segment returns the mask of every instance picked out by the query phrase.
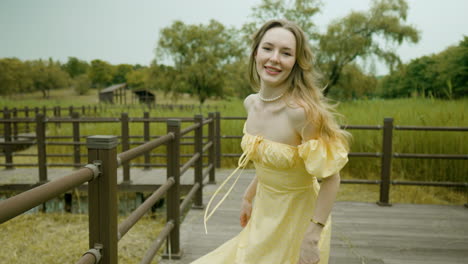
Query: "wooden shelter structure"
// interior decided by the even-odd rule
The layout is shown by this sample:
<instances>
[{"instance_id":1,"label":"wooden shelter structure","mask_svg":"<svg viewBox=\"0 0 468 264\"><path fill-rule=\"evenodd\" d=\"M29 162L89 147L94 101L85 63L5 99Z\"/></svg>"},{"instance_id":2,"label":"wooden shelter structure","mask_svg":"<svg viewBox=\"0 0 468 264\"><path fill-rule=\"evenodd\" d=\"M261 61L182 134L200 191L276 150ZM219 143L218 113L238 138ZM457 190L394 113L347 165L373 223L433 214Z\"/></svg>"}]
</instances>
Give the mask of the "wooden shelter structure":
<instances>
[{"instance_id":1,"label":"wooden shelter structure","mask_svg":"<svg viewBox=\"0 0 468 264\"><path fill-rule=\"evenodd\" d=\"M150 104L155 104L156 102L156 95L152 92L148 90L144 89L140 90L133 90L132 97L132 102L133 104L135 100L138 100L139 103Z\"/></svg>"},{"instance_id":2,"label":"wooden shelter structure","mask_svg":"<svg viewBox=\"0 0 468 264\"><path fill-rule=\"evenodd\" d=\"M125 89L127 88L127 84L126 83L122 83L120 84L116 84L108 87L104 89L99 92L99 102L112 103L114 103L119 102L121 105L122 103L126 104L126 96Z\"/></svg>"}]
</instances>

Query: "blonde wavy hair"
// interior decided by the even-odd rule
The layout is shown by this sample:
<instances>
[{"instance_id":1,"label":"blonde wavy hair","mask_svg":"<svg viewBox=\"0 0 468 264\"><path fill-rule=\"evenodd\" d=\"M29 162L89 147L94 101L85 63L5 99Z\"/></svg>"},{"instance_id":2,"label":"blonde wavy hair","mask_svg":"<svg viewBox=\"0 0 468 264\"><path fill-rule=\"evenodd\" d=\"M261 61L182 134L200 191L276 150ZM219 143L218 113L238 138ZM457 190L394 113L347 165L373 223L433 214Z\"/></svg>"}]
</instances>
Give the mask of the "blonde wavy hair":
<instances>
[{"instance_id":1,"label":"blonde wavy hair","mask_svg":"<svg viewBox=\"0 0 468 264\"><path fill-rule=\"evenodd\" d=\"M340 116L335 110L337 105L333 105L323 94L322 90L319 86L319 78L320 76L313 66L314 61L314 57L307 38L301 28L291 21L278 19L279 20L271 20L267 22L253 35L252 40L251 52L249 62L249 77L251 85L258 91L260 87L260 78L256 68L255 56L260 43L263 37L268 30L279 27L288 30L295 36L296 42L296 61L291 72L286 81L289 83L289 88L286 93L286 96L292 98L299 106L304 108L308 121L313 123L317 127L319 132L319 136L327 142L340 141L349 151L349 140L352 138L350 133L341 129L337 122L337 117Z\"/></svg>"}]
</instances>

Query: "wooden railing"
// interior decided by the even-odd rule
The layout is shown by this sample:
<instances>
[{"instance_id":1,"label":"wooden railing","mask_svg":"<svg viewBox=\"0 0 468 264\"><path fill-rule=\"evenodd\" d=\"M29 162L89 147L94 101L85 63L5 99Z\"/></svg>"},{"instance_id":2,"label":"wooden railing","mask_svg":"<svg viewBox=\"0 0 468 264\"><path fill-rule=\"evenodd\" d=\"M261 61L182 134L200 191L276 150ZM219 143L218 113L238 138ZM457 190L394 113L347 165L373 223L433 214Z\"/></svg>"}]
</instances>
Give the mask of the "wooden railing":
<instances>
[{"instance_id":1,"label":"wooden railing","mask_svg":"<svg viewBox=\"0 0 468 264\"><path fill-rule=\"evenodd\" d=\"M175 259L180 258L181 254L179 232L181 215L190 205L193 199L194 208L203 209L202 193L205 178L209 175L209 182L215 182L215 124L214 119L215 115L211 113L208 119L203 119L202 115L195 115L195 124L181 131L181 120L175 119L167 120L167 134L134 148L125 151L117 155L118 140L116 136L92 136L87 138L88 158L88 165L68 175L39 186L0 202L0 223L5 222L71 189L88 182L89 240L89 249L77 263L98 263L113 264L117 263L118 248L117 243L134 225L162 196L166 195L167 203L166 224L158 236L149 247L145 255L140 263L150 263L165 240L169 237L169 243L166 254L170 252L170 256ZM162 145L167 145L167 180L147 199L121 223L117 225L117 167ZM195 131L195 154L184 164L180 166L180 139L183 135ZM190 167L194 167L194 182L184 200L180 204L180 178ZM203 125L208 125L208 142L203 141ZM204 169L202 159L204 152L208 152L208 164Z\"/></svg>"},{"instance_id":2,"label":"wooden railing","mask_svg":"<svg viewBox=\"0 0 468 264\"><path fill-rule=\"evenodd\" d=\"M349 152L348 157L360 157L381 158L380 180L374 180L342 179L341 182L347 184L371 184L380 185L378 204L382 206L390 206L390 185L397 185L429 186L452 187L456 187L465 188L468 192L468 182L436 182L414 181L399 181L391 179L391 166L393 158L404 159L408 158L425 159L444 159L467 160L468 154L432 154L410 153L396 153L392 151L393 130L409 130L432 131L447 131L445 132L461 131L465 132L468 131L468 127L432 127L410 126L394 126L393 122L393 118L385 118L383 124L378 126L362 125L354 125L342 126L343 129L352 130L381 130L383 134L382 148L381 152L376 153L366 152ZM218 117L217 122L220 120L246 120L246 117ZM242 136L236 135L221 135L220 139L216 139L218 142L222 139L242 138ZM239 157L240 153L222 153L221 156L226 157ZM218 147L223 143L219 142ZM467 203L464 207L468 207Z\"/></svg>"},{"instance_id":3,"label":"wooden railing","mask_svg":"<svg viewBox=\"0 0 468 264\"><path fill-rule=\"evenodd\" d=\"M79 145L84 144L79 140L86 136L80 135L80 124L96 122L121 122L121 132L120 141L125 152L131 145L140 144L148 141L155 137L150 135L149 126L151 122L165 122L168 118L150 118L147 111L142 118L129 117L123 112L120 118L102 118L80 117L76 114L66 118L44 118L40 113L34 118L12 118L8 116L0 120L4 127L5 135L5 142L0 143L5 149L5 163L0 165L8 169L17 166L38 166L39 172L39 183L48 181L47 172L47 167L58 166L81 166L79 158L86 156L80 153ZM392 160L412 158L417 159L444 159L467 160L468 154L438 154L416 153L397 153L392 151L393 131L397 130L443 131L447 132L456 131L468 132L468 127L433 127L403 126L393 125L393 118L385 118L383 124L378 126L362 125L350 125L345 128L349 130L371 130L382 131L382 139L381 152L351 152L348 156L353 157L377 158L381 159L380 174L380 180L343 179L341 183L350 184L371 184L380 186L378 204L383 205L390 205L390 185L412 185L468 188L468 182L441 182L407 181L392 180L391 173ZM38 163L24 164L13 163L13 153L9 147L20 143L13 141L12 124L28 122L35 123L36 129L36 135L28 139L37 146L37 153ZM218 169L221 165L221 158L239 157L241 153L221 153L221 140L226 140L232 138L240 139L243 135L221 135L221 120L245 120L245 117L221 117L220 112L214 113L215 133L214 139L215 143L215 165ZM45 137L45 124L52 123L60 124L66 122L73 123L73 135L65 136ZM151 157L164 157L165 154L146 153L144 163L124 164L124 181L129 182L131 177L129 167L136 166L148 168L155 167L164 167L166 164L150 163ZM73 145L75 149L72 154L47 154L46 148L50 145ZM129 122L142 122L144 127L142 135L129 136ZM46 163L47 158L53 156L73 156L75 163ZM22 189L29 188L29 185L3 185L0 189ZM74 140L71 142L52 142L57 138L68 138ZM180 122L193 122L193 118L183 118ZM20 156L36 156L36 154L14 154ZM180 154L184 158L189 158L191 154ZM180 144L190 145L194 142L185 142ZM143 139L143 141L131 141L131 139Z\"/></svg>"},{"instance_id":4,"label":"wooden railing","mask_svg":"<svg viewBox=\"0 0 468 264\"><path fill-rule=\"evenodd\" d=\"M85 144L83 140L90 135L82 135L81 128L83 124L98 123L109 123L120 124L121 129L121 133L118 137L123 151L129 150L131 146L142 144L160 136L156 135L150 133L150 124L155 123L163 123L171 118L163 117L150 117L149 112L145 112L143 117L129 117L127 113L121 113L120 118L106 117L80 117L80 113L72 112L70 117L45 117L42 113L38 113L35 117L12 118L9 112L5 111L4 119L0 119L4 132L3 136L4 140L0 145L4 149L0 156L5 156L5 162L0 164L7 169L12 169L16 167L37 167L38 171L39 183L46 182L49 180L47 168L52 167L72 167L79 168L84 165L81 158L86 158L87 154L81 152L81 146ZM155 167L165 167L166 163L159 163L151 162L151 158L157 157L162 158L166 157L166 153L148 153L144 153L144 163L123 163L123 176L125 182L130 182L130 167L143 167L147 169ZM47 126L53 124L60 126L63 124L72 124L72 134L68 135L50 136L46 135ZM73 146L73 153L48 153L48 146ZM35 133L28 135L22 136L15 133L13 128L18 126L20 124L24 127L34 127ZM143 127L143 135L130 135L129 130L130 123L142 123ZM14 146L26 145L27 147L36 146L37 153L15 153ZM0 190L7 188L10 190L21 190L28 189L31 185L25 185L17 184L8 186L0 186ZM69 158L72 157L73 163L54 163L47 160L53 157ZM23 163L14 162L14 157L30 157L37 158L37 162ZM189 123L194 122L195 118L177 118L183 122ZM181 157L185 159L191 156L191 154L181 154ZM181 142L181 145L193 145L193 142ZM193 139L193 136L184 136L183 139ZM219 130L217 128L214 133L219 134ZM216 117L220 114L212 113ZM214 137L219 140L219 135Z\"/></svg>"}]
</instances>

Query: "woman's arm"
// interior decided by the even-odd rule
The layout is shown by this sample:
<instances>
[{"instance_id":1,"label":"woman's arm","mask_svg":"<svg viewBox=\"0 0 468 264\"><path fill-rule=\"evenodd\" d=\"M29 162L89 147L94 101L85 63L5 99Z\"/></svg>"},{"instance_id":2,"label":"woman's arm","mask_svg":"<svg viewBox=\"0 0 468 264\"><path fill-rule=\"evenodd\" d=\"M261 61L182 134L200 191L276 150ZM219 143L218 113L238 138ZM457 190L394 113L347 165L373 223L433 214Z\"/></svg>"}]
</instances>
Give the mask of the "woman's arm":
<instances>
[{"instance_id":1,"label":"woman's arm","mask_svg":"<svg viewBox=\"0 0 468 264\"><path fill-rule=\"evenodd\" d=\"M254 178L247 188L244 194L241 205L240 220L240 226L245 227L249 221L251 216L252 208L252 201L254 198L256 194L257 182L257 176L254 177Z\"/></svg>"},{"instance_id":2,"label":"woman's arm","mask_svg":"<svg viewBox=\"0 0 468 264\"><path fill-rule=\"evenodd\" d=\"M340 184L340 177L339 173L338 173L331 176L324 178L320 186L320 191L319 191L313 215L313 220L323 224L325 224L330 214L338 192Z\"/></svg>"},{"instance_id":3,"label":"woman's arm","mask_svg":"<svg viewBox=\"0 0 468 264\"><path fill-rule=\"evenodd\" d=\"M257 176L254 177L254 178L246 189L246 190L243 196L243 200L248 200L246 201L252 202L252 201L256 194L257 184L258 183Z\"/></svg>"}]
</instances>

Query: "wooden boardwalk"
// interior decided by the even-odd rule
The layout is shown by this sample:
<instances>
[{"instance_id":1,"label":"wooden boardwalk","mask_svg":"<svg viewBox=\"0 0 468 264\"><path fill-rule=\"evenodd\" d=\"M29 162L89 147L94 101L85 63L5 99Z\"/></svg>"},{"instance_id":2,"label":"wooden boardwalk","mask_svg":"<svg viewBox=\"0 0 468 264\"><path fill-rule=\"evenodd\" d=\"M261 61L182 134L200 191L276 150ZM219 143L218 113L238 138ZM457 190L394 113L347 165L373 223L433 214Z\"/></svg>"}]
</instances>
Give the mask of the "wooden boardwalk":
<instances>
[{"instance_id":1,"label":"wooden boardwalk","mask_svg":"<svg viewBox=\"0 0 468 264\"><path fill-rule=\"evenodd\" d=\"M333 220L330 264L455 264L468 263L468 209L460 206L396 204L390 207L381 207L373 203L343 202L336 202L332 214ZM245 189L254 175L254 170L246 170L235 189L209 221L208 226L208 235L205 234L203 226L203 210L191 210L185 218L181 227L181 244L184 254L182 260L160 260L165 264L186 264L209 252L241 231L238 220L240 200ZM219 170L217 174L218 185L207 185L204 190L204 203L206 204L209 198L222 180L231 171L227 170ZM290 264L288 263L271 263L275 264Z\"/></svg>"},{"instance_id":2,"label":"wooden boardwalk","mask_svg":"<svg viewBox=\"0 0 468 264\"><path fill-rule=\"evenodd\" d=\"M468 263L468 209L460 206L396 204L390 207L380 207L373 203L343 202L337 202L333 210L332 249L331 253L330 264L442 264ZM209 221L208 228L209 234L205 235L203 224L203 210L192 210L186 215L181 228L181 246L184 252L183 260L160 260L164 264L183 264L188 263L212 250L241 231L238 218L241 196L254 175L254 170L245 170L236 187L228 198ZM0 185L8 183L37 183L37 169L18 168L13 170L0 170ZM165 169L144 170L140 169L131 169L131 176L133 184L161 184L165 178ZM223 169L217 171L216 177L218 185L206 185L204 189L204 203L206 204L216 188L231 171ZM65 175L73 171L70 169L57 169L53 168L48 171L50 180ZM181 181L184 185L193 183L193 171L189 170ZM119 169L119 183L122 177L121 169Z\"/></svg>"}]
</instances>

